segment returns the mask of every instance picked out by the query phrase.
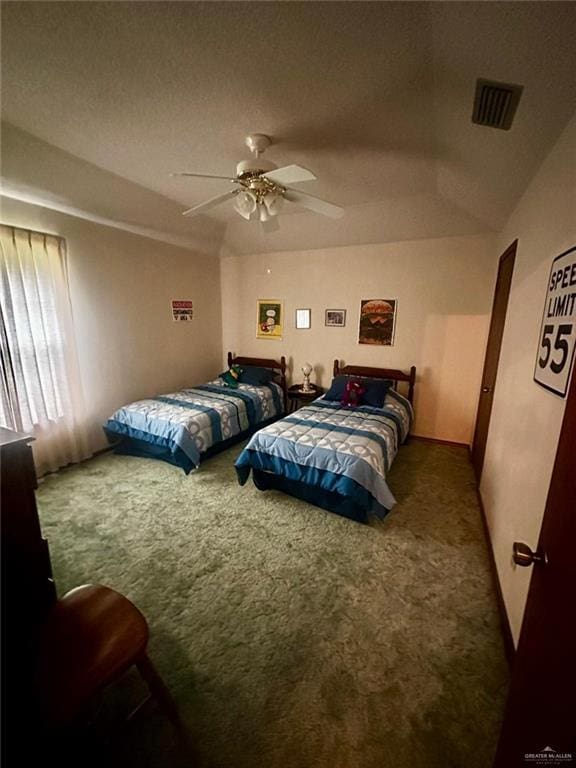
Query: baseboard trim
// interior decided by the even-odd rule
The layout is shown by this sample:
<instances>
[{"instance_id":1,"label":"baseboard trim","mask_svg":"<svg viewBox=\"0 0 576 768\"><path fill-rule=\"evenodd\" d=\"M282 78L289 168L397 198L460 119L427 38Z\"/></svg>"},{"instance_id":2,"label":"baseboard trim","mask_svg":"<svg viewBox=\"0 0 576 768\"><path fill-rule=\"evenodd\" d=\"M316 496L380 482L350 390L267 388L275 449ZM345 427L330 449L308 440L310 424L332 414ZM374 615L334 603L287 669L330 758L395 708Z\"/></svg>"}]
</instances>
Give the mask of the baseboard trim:
<instances>
[{"instance_id":1,"label":"baseboard trim","mask_svg":"<svg viewBox=\"0 0 576 768\"><path fill-rule=\"evenodd\" d=\"M93 458L112 451L114 450L114 445L110 445L106 447L98 450L94 452L90 458Z\"/></svg>"},{"instance_id":2,"label":"baseboard trim","mask_svg":"<svg viewBox=\"0 0 576 768\"><path fill-rule=\"evenodd\" d=\"M452 446L459 447L463 447L469 450L470 446L468 443L459 442L428 437L410 434L410 439L436 444Z\"/></svg>"},{"instance_id":3,"label":"baseboard trim","mask_svg":"<svg viewBox=\"0 0 576 768\"><path fill-rule=\"evenodd\" d=\"M509 667L512 667L513 662L516 652L510 625L499 578L486 515L482 499L478 485L476 485L476 492L478 501L480 508L482 522L486 541L489 553L490 564L493 582L496 593L501 629L503 637L505 654Z\"/></svg>"}]
</instances>

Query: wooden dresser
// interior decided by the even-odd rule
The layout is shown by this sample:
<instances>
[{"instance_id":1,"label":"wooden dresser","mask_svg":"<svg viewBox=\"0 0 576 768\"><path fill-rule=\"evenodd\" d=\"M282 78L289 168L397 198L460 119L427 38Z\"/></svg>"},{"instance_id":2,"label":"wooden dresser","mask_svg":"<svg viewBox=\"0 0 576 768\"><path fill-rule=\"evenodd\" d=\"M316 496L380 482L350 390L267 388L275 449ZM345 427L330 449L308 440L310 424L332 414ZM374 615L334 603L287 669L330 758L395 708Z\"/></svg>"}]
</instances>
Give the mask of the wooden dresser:
<instances>
[{"instance_id":1,"label":"wooden dresser","mask_svg":"<svg viewBox=\"0 0 576 768\"><path fill-rule=\"evenodd\" d=\"M35 698L33 680L37 655L37 627L56 598L56 594L47 542L42 536L36 504L35 492L37 485L33 456L30 444L33 440L31 436L0 428L0 491L2 606L2 706L3 756L16 751L22 760L37 732Z\"/></svg>"},{"instance_id":2,"label":"wooden dresser","mask_svg":"<svg viewBox=\"0 0 576 768\"><path fill-rule=\"evenodd\" d=\"M37 485L33 456L30 443L35 439L31 436L0 428L1 541L2 559L2 594L3 612L8 611L9 616L17 616L27 623L36 624L56 597L47 542L42 536L36 504L35 492Z\"/></svg>"}]
</instances>

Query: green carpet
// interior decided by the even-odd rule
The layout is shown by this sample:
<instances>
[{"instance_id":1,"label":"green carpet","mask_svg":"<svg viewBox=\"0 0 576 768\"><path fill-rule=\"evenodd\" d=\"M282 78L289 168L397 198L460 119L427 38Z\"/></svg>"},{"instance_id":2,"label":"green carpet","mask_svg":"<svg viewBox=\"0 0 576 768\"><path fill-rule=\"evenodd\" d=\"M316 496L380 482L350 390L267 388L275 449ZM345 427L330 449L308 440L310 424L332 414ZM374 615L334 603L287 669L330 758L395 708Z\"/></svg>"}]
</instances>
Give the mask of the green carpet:
<instances>
[{"instance_id":1,"label":"green carpet","mask_svg":"<svg viewBox=\"0 0 576 768\"><path fill-rule=\"evenodd\" d=\"M105 583L130 597L148 617L152 634L150 655L172 691L181 710L197 762L175 738L169 723L151 707L122 732L114 748L124 766L198 766L221 768L489 768L494 751L508 678L472 470L464 449L414 441L400 450L388 481L399 503L385 521L363 526L276 492L259 493L250 481L243 489L237 483L232 463L241 448L235 447L212 459L188 477L175 467L156 461L106 454L46 478L37 492L43 531L49 542L59 593L85 582ZM133 695L134 682L130 679L116 688L114 706Z\"/></svg>"}]
</instances>

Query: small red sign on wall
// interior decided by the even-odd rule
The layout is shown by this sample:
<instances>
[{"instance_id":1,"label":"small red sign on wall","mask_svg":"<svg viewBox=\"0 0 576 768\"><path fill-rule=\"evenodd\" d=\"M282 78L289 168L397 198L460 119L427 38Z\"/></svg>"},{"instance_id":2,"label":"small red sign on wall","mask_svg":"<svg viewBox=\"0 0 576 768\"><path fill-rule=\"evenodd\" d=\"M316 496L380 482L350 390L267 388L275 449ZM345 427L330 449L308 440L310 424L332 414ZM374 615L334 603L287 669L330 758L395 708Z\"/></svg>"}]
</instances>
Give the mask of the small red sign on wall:
<instances>
[{"instance_id":1,"label":"small red sign on wall","mask_svg":"<svg viewBox=\"0 0 576 768\"><path fill-rule=\"evenodd\" d=\"M171 304L172 310L172 316L174 321L191 321L193 318L193 302L190 300L172 300Z\"/></svg>"}]
</instances>

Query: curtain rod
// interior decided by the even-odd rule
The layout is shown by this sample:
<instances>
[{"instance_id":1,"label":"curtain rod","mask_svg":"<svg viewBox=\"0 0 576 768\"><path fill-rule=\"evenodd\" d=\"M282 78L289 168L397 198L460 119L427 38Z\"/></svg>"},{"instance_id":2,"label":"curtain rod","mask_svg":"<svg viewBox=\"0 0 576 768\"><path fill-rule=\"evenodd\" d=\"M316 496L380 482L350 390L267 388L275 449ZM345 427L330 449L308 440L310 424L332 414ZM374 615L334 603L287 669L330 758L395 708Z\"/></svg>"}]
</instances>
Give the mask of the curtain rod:
<instances>
[{"instance_id":1,"label":"curtain rod","mask_svg":"<svg viewBox=\"0 0 576 768\"><path fill-rule=\"evenodd\" d=\"M16 229L25 232L34 234L38 234L45 237L53 237L64 242L65 242L65 238L63 236L54 234L49 232L41 231L33 229L26 227L22 227L17 225L9 224L4 222L0 222L0 225L5 226L12 229Z\"/></svg>"}]
</instances>

